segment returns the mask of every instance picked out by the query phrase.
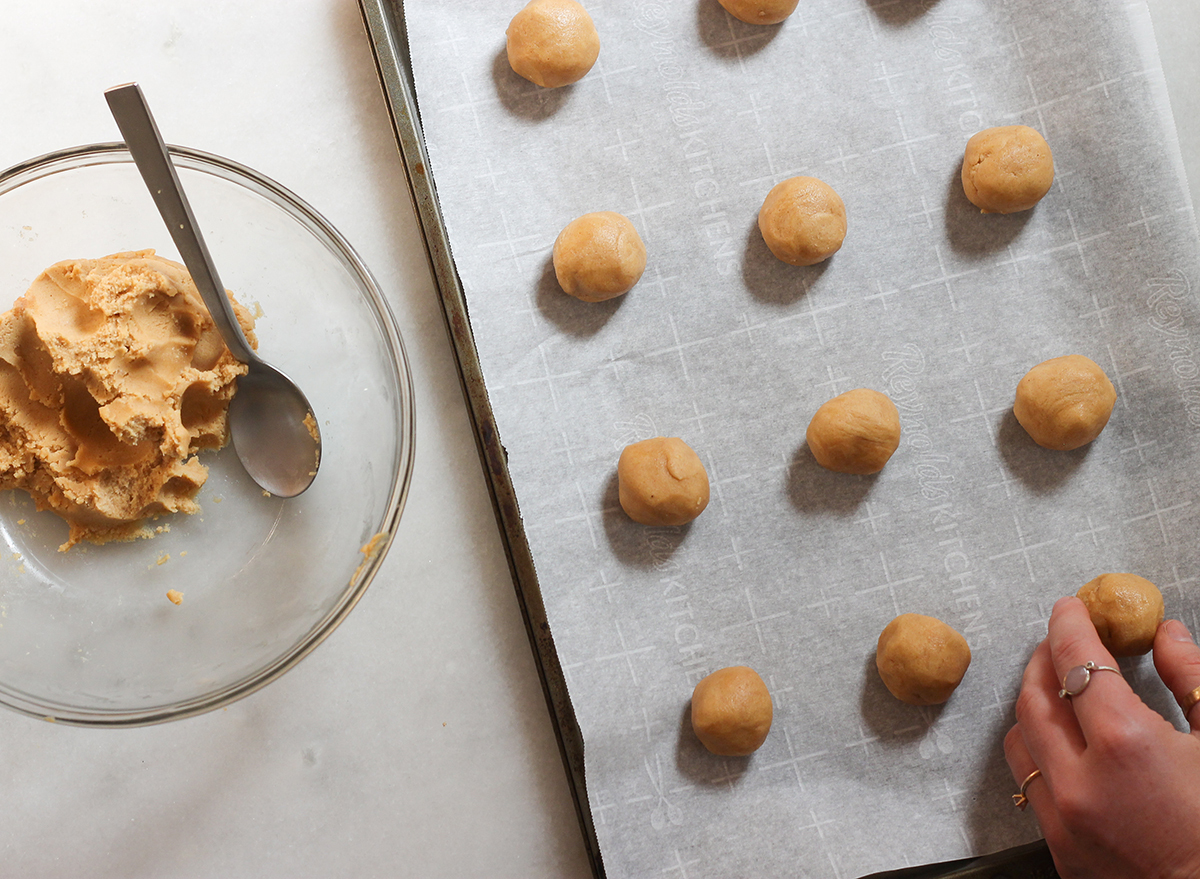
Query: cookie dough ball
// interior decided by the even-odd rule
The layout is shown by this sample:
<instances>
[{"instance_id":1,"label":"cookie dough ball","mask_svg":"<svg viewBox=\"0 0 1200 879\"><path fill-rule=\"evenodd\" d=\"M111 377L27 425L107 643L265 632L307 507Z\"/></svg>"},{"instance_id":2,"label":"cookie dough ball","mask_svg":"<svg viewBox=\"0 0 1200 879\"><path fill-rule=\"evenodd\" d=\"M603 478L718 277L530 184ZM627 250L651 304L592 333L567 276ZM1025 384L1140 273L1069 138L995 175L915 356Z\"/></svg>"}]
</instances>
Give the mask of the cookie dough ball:
<instances>
[{"instance_id":1,"label":"cookie dough ball","mask_svg":"<svg viewBox=\"0 0 1200 879\"><path fill-rule=\"evenodd\" d=\"M744 22L752 24L776 24L783 21L794 12L798 4L798 0L719 0L722 6L734 17Z\"/></svg>"},{"instance_id":2,"label":"cookie dough ball","mask_svg":"<svg viewBox=\"0 0 1200 879\"><path fill-rule=\"evenodd\" d=\"M606 211L586 214L570 222L558 235L553 248L553 265L558 282L564 291L584 301L595 302L607 300L628 292L639 280L646 266L646 249L633 224L620 213Z\"/></svg>"},{"instance_id":3,"label":"cookie dough ball","mask_svg":"<svg viewBox=\"0 0 1200 879\"><path fill-rule=\"evenodd\" d=\"M964 637L940 619L907 612L895 618L882 631L877 644L876 665L886 687L898 700L915 705L932 705L946 702L964 677L971 660L971 652Z\"/></svg>"},{"instance_id":4,"label":"cookie dough ball","mask_svg":"<svg viewBox=\"0 0 1200 879\"><path fill-rule=\"evenodd\" d=\"M972 136L966 146L961 174L963 188L968 199L984 213L1011 213L1032 208L1050 189L1054 175L1054 165L1050 148L1043 137L1034 129L1021 124L987 129Z\"/></svg>"},{"instance_id":5,"label":"cookie dough ball","mask_svg":"<svg viewBox=\"0 0 1200 879\"><path fill-rule=\"evenodd\" d=\"M1081 355L1068 355L1048 360L1034 367L1018 383L1013 410L1017 420L1038 445L1055 450L1072 450L1091 442L1101 433L1110 418L1116 399L1115 388L1104 372L1095 362Z\"/></svg>"},{"instance_id":6,"label":"cookie dough ball","mask_svg":"<svg viewBox=\"0 0 1200 879\"><path fill-rule=\"evenodd\" d=\"M1108 573L1095 578L1080 589L1077 595L1085 604L1102 643L1114 657L1142 655L1151 650L1157 630L1164 617L1164 605L1161 593L1153 583L1137 575L1126 573Z\"/></svg>"},{"instance_id":7,"label":"cookie dough ball","mask_svg":"<svg viewBox=\"0 0 1200 879\"><path fill-rule=\"evenodd\" d=\"M640 524L654 526L677 526L692 521L707 507L710 493L707 473L697 454L679 438L656 437L629 445L621 453L617 467L619 500L620 504L629 517Z\"/></svg>"},{"instance_id":8,"label":"cookie dough ball","mask_svg":"<svg viewBox=\"0 0 1200 879\"><path fill-rule=\"evenodd\" d=\"M843 393L820 406L809 423L806 435L808 446L819 464L833 471L852 474L872 474L880 471L898 447L901 431L898 409L886 395L870 389L860 388Z\"/></svg>"},{"instance_id":9,"label":"cookie dough ball","mask_svg":"<svg viewBox=\"0 0 1200 879\"><path fill-rule=\"evenodd\" d=\"M600 46L599 37L591 17L576 0L533 0L513 17L506 32L508 61L516 73L540 86L554 88L577 82L591 69L598 57Z\"/></svg>"},{"instance_id":10,"label":"cookie dough ball","mask_svg":"<svg viewBox=\"0 0 1200 879\"><path fill-rule=\"evenodd\" d=\"M758 226L765 242L773 254L783 262L797 266L813 265L826 259L841 248L847 229L846 213L843 201L829 185L815 178L802 176L787 179L774 186L765 199L758 215Z\"/></svg>"},{"instance_id":11,"label":"cookie dough ball","mask_svg":"<svg viewBox=\"0 0 1200 879\"><path fill-rule=\"evenodd\" d=\"M691 719L693 730L703 745L712 753L723 756L746 756L758 749L766 739L772 722L773 712L771 697L763 680L753 669L741 666L720 669L701 680L694 689L691 705Z\"/></svg>"}]
</instances>

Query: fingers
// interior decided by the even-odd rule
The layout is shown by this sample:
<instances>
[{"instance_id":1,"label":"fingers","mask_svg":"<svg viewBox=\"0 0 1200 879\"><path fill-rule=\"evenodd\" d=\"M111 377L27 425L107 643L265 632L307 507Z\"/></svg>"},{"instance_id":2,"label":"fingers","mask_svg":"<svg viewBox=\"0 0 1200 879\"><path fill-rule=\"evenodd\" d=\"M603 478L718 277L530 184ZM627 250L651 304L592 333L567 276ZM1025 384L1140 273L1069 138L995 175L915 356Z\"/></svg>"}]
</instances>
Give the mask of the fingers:
<instances>
[{"instance_id":1,"label":"fingers","mask_svg":"<svg viewBox=\"0 0 1200 879\"><path fill-rule=\"evenodd\" d=\"M1090 661L1097 665L1116 669L1116 662L1100 641L1087 609L1079 599L1072 596L1056 601L1049 623L1048 639L1055 672L1060 682L1072 668ZM1077 718L1085 740L1093 733L1112 728L1115 724L1126 724L1142 715L1145 706L1118 672L1096 671L1091 673L1086 689L1067 699Z\"/></svg>"},{"instance_id":2,"label":"fingers","mask_svg":"<svg viewBox=\"0 0 1200 879\"><path fill-rule=\"evenodd\" d=\"M1158 673L1177 701L1185 711L1185 715L1193 732L1200 731L1200 708L1195 707L1200 695L1197 691L1200 686L1200 648L1196 645L1184 624L1177 620L1168 620L1161 624L1157 632L1153 648L1153 660Z\"/></svg>"},{"instance_id":3,"label":"fingers","mask_svg":"<svg viewBox=\"0 0 1200 879\"><path fill-rule=\"evenodd\" d=\"M1048 774L1053 774L1074 763L1077 757L1085 750L1086 742L1069 701L1058 698L1059 680L1052 661L1049 640L1043 640L1035 650L1026 668L1016 706L1016 715L1024 743L1035 765Z\"/></svg>"},{"instance_id":4,"label":"fingers","mask_svg":"<svg viewBox=\"0 0 1200 879\"><path fill-rule=\"evenodd\" d=\"M1013 797L1014 805L1024 811L1035 795L1031 789L1041 778L1041 772L1036 765L1024 743L1019 726L1014 725L1009 731L1004 740L1004 753L1018 791Z\"/></svg>"},{"instance_id":5,"label":"fingers","mask_svg":"<svg viewBox=\"0 0 1200 879\"><path fill-rule=\"evenodd\" d=\"M1019 725L1014 725L1007 734L1003 742L1004 753L1015 783L1020 787L1038 768L1026 745ZM1030 788L1034 785L1032 780L1026 786L1025 795L1032 800L1033 793Z\"/></svg>"},{"instance_id":6,"label":"fingers","mask_svg":"<svg viewBox=\"0 0 1200 879\"><path fill-rule=\"evenodd\" d=\"M1019 784L1037 767L1025 745L1019 725L1014 725L1006 734L1003 744L1004 754L1015 781Z\"/></svg>"},{"instance_id":7,"label":"fingers","mask_svg":"<svg viewBox=\"0 0 1200 879\"><path fill-rule=\"evenodd\" d=\"M1050 780L1046 773L1042 772L1030 778L1037 768L1026 745L1022 726L1018 724L1010 729L1004 740L1004 752L1016 785L1015 805L1019 806L1020 787L1024 786L1024 795L1028 805L1032 807L1044 835L1048 840L1066 838L1056 807Z\"/></svg>"}]
</instances>

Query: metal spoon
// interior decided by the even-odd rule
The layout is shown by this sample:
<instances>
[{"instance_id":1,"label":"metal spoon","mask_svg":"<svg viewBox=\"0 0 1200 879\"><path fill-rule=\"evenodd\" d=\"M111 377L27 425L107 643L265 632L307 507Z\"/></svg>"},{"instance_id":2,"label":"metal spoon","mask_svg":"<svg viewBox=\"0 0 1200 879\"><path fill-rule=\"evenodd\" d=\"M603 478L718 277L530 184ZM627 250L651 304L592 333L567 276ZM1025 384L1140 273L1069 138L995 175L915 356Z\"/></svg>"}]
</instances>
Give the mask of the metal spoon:
<instances>
[{"instance_id":1,"label":"metal spoon","mask_svg":"<svg viewBox=\"0 0 1200 879\"><path fill-rule=\"evenodd\" d=\"M288 376L263 361L248 344L213 264L164 143L138 84L131 83L106 89L106 100L137 166L211 316L233 357L249 366L248 373L238 379L237 389L229 408L230 431L236 452L249 475L267 492L282 497L294 497L310 486L320 463L321 445L318 425L305 395Z\"/></svg>"}]
</instances>

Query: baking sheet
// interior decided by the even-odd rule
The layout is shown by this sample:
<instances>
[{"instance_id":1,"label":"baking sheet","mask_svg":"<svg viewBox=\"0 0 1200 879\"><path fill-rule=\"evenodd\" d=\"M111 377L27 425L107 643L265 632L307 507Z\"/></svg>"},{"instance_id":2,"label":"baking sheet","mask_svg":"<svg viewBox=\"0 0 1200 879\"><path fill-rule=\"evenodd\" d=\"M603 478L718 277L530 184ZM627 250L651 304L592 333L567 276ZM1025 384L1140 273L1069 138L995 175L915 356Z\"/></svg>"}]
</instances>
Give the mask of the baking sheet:
<instances>
[{"instance_id":1,"label":"baking sheet","mask_svg":"<svg viewBox=\"0 0 1200 879\"><path fill-rule=\"evenodd\" d=\"M1171 612L1194 627L1195 427L1195 235L1145 8L1137 3L1065 3L1053 10L969 2L865 4L833 1L811 5L777 29L733 23L714 2L690 6L588 4L602 34L601 62L581 84L547 93L514 76L503 61L503 30L512 12L484 2L458 4L452 17L433 2L405 4L429 152L493 407L585 745L591 807L609 876L659 873L847 876L990 851L1037 837L1032 818L1015 812L998 743L1009 724L1018 675L1054 600L1104 570L1135 570L1160 582ZM1093 448L1063 455L1037 450L1006 413L1016 381L1033 362L1064 352L1088 353L1110 372L1121 396L1112 424ZM940 615L967 633L976 658L960 692L939 712L895 704L869 668L877 631L900 609ZM682 435L702 453L715 486L711 509L686 529L641 529L616 507L612 468L625 442L659 433ZM962 143L979 126L1032 123L1050 139L1059 166L1055 189L1033 213L981 218L955 188ZM634 219L652 255L646 278L623 301L592 307L562 297L547 266L553 236L577 213L613 208ZM905 435L898 455L879 478L847 478L819 471L802 445L807 418L827 396L862 384L888 391L900 407ZM773 261L753 229L756 210L771 183L798 172L823 177L846 198L851 230L844 250L822 267L796 270ZM685 713L691 686L707 670L740 663L756 666L774 690L777 722L765 747L747 761L713 758L690 738ZM1147 699L1179 719L1145 659L1125 666Z\"/></svg>"}]
</instances>

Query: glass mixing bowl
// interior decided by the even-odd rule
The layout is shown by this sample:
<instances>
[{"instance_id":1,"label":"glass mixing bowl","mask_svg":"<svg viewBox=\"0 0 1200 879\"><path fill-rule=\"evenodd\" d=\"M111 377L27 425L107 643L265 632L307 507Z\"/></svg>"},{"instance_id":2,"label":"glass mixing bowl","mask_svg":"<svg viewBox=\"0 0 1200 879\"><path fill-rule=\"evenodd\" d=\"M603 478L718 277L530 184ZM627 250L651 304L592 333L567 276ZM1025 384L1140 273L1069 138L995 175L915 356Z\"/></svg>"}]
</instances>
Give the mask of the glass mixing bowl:
<instances>
[{"instance_id":1,"label":"glass mixing bowl","mask_svg":"<svg viewBox=\"0 0 1200 879\"><path fill-rule=\"evenodd\" d=\"M35 717L81 725L128 726L164 721L207 711L242 697L281 675L321 642L351 610L376 574L397 528L410 480L414 439L412 386L403 346L386 302L365 266L344 239L313 209L275 182L234 162L195 150L171 147L172 156L222 280L257 317L259 352L303 387L320 425L324 447L319 471L309 491L291 500L268 496L246 476L231 446L200 454L211 473L199 495L200 513L155 519L153 538L59 551L67 526L53 513L37 512L25 492L0 492L0 703ZM0 173L0 311L6 310L42 270L58 261L150 248L175 261L180 258L124 145L97 144L45 155ZM183 593L179 606L167 599L168 589Z\"/></svg>"}]
</instances>

